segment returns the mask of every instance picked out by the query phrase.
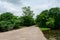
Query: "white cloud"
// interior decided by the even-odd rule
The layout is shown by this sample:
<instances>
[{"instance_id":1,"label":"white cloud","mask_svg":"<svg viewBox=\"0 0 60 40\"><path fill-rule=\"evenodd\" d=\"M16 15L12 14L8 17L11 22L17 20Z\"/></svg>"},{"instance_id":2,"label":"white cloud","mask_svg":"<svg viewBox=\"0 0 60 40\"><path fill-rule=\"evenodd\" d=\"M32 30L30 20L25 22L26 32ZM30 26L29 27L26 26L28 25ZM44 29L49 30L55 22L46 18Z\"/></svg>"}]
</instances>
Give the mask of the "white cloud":
<instances>
[{"instance_id":1,"label":"white cloud","mask_svg":"<svg viewBox=\"0 0 60 40\"><path fill-rule=\"evenodd\" d=\"M56 0L0 0L0 13L3 12L9 11L10 12L14 13L16 15L22 15L22 9L20 9L24 6L30 6L33 11L34 11L35 15L39 14L42 10L49 9L53 7L59 7L60 6L59 2L60 4L60 1Z\"/></svg>"},{"instance_id":2,"label":"white cloud","mask_svg":"<svg viewBox=\"0 0 60 40\"><path fill-rule=\"evenodd\" d=\"M0 1L0 6L1 7L0 10L2 10L1 12L11 12L14 13L14 15L20 16L19 15L22 15L19 12L21 12L21 8L18 7L12 4L7 2L5 2L6 1L2 2L2 1ZM17 14L18 13L18 14Z\"/></svg>"},{"instance_id":3,"label":"white cloud","mask_svg":"<svg viewBox=\"0 0 60 40\"><path fill-rule=\"evenodd\" d=\"M24 0L22 1L23 5L31 6L31 7L34 11L37 10L42 10L40 11L51 8L52 7L56 7L57 5L57 4L56 0Z\"/></svg>"},{"instance_id":4,"label":"white cloud","mask_svg":"<svg viewBox=\"0 0 60 40\"><path fill-rule=\"evenodd\" d=\"M22 2L24 6L30 6L32 10L33 9L36 17L36 15L37 15L42 11L46 9L49 9L53 7L59 7L57 6L58 2L57 0L23 0L23 2Z\"/></svg>"}]
</instances>

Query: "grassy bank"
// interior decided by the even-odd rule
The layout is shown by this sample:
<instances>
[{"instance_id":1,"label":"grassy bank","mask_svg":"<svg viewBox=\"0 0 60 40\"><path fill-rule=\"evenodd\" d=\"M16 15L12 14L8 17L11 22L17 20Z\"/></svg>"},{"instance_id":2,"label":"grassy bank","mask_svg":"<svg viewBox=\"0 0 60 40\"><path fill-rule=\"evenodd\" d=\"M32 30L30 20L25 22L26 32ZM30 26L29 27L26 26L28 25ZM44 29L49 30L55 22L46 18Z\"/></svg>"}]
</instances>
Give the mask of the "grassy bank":
<instances>
[{"instance_id":1,"label":"grassy bank","mask_svg":"<svg viewBox=\"0 0 60 40\"><path fill-rule=\"evenodd\" d=\"M40 30L45 31L46 30L50 30L50 28L40 28Z\"/></svg>"},{"instance_id":2,"label":"grassy bank","mask_svg":"<svg viewBox=\"0 0 60 40\"><path fill-rule=\"evenodd\" d=\"M60 30L51 30L48 28L40 28L40 31L41 29L47 39L50 40L60 40Z\"/></svg>"}]
</instances>

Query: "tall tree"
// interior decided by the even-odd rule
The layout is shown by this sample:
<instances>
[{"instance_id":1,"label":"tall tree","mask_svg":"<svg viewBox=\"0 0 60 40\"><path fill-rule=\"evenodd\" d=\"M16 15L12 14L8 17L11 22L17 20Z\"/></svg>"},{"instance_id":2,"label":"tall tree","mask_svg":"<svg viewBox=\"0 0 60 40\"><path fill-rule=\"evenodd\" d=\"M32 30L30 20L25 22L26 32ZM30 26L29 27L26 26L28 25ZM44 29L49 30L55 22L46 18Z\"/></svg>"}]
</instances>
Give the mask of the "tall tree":
<instances>
[{"instance_id":1,"label":"tall tree","mask_svg":"<svg viewBox=\"0 0 60 40\"><path fill-rule=\"evenodd\" d=\"M57 8L51 8L49 11L49 17L51 17L55 19L55 23L54 23L56 28L58 28L60 25L60 8L56 7Z\"/></svg>"},{"instance_id":2,"label":"tall tree","mask_svg":"<svg viewBox=\"0 0 60 40\"><path fill-rule=\"evenodd\" d=\"M21 24L24 26L30 26L34 24L33 14L33 10L32 12L29 6L27 7L23 7L23 15L24 16L20 17Z\"/></svg>"},{"instance_id":3,"label":"tall tree","mask_svg":"<svg viewBox=\"0 0 60 40\"><path fill-rule=\"evenodd\" d=\"M32 18L34 14L33 13L33 12L29 6L28 7L24 7L22 8L23 10L23 15L26 16L32 16Z\"/></svg>"},{"instance_id":4,"label":"tall tree","mask_svg":"<svg viewBox=\"0 0 60 40\"><path fill-rule=\"evenodd\" d=\"M37 22L38 26L42 27L46 27L46 22L48 18L48 10L45 10L43 11L38 15L36 19L36 24Z\"/></svg>"},{"instance_id":5,"label":"tall tree","mask_svg":"<svg viewBox=\"0 0 60 40\"><path fill-rule=\"evenodd\" d=\"M38 25L38 26L43 27L47 27L45 26L52 28L60 28L60 8L56 7L57 8L50 8L52 9L42 11L37 17L36 20L38 21L36 21Z\"/></svg>"}]
</instances>

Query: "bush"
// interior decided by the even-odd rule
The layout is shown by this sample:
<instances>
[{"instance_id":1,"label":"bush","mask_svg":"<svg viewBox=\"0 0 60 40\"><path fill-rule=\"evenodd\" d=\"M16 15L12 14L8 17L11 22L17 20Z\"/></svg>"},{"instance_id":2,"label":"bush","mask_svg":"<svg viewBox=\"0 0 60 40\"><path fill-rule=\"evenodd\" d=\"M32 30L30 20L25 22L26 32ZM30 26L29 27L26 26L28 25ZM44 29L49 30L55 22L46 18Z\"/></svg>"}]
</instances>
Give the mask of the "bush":
<instances>
[{"instance_id":1,"label":"bush","mask_svg":"<svg viewBox=\"0 0 60 40\"><path fill-rule=\"evenodd\" d=\"M20 20L18 19L14 21L14 29L18 29L21 28L20 24Z\"/></svg>"},{"instance_id":2,"label":"bush","mask_svg":"<svg viewBox=\"0 0 60 40\"><path fill-rule=\"evenodd\" d=\"M46 23L47 27L51 28L52 29L53 29L55 24L53 23L55 23L55 19L53 18L49 18L47 22Z\"/></svg>"},{"instance_id":3,"label":"bush","mask_svg":"<svg viewBox=\"0 0 60 40\"><path fill-rule=\"evenodd\" d=\"M0 16L0 21L5 21L10 20L15 16L13 14L9 12L4 12L6 13L2 13Z\"/></svg>"},{"instance_id":4,"label":"bush","mask_svg":"<svg viewBox=\"0 0 60 40\"><path fill-rule=\"evenodd\" d=\"M36 23L39 27L48 27L52 29L59 29L60 27L60 8L50 8L52 9L42 11L38 16L37 14Z\"/></svg>"},{"instance_id":5,"label":"bush","mask_svg":"<svg viewBox=\"0 0 60 40\"><path fill-rule=\"evenodd\" d=\"M55 19L53 17L49 17L48 13L47 15L48 11L44 10L46 11L44 11L39 15L38 15L36 19L36 24L40 27L49 28L53 29L51 28L54 28L55 24L53 23L55 23Z\"/></svg>"},{"instance_id":6,"label":"bush","mask_svg":"<svg viewBox=\"0 0 60 40\"><path fill-rule=\"evenodd\" d=\"M36 22L37 26L46 28L47 26L46 25L47 17L48 19L47 12L49 11L46 10L41 13L42 14L37 15Z\"/></svg>"},{"instance_id":7,"label":"bush","mask_svg":"<svg viewBox=\"0 0 60 40\"><path fill-rule=\"evenodd\" d=\"M30 16L23 16L19 18L20 20L20 25L25 26L30 26L35 24L34 21L34 19Z\"/></svg>"},{"instance_id":8,"label":"bush","mask_svg":"<svg viewBox=\"0 0 60 40\"><path fill-rule=\"evenodd\" d=\"M1 21L0 24L0 31L8 31L13 29L14 26L15 25L10 22L6 21Z\"/></svg>"},{"instance_id":9,"label":"bush","mask_svg":"<svg viewBox=\"0 0 60 40\"><path fill-rule=\"evenodd\" d=\"M20 28L20 20L16 17L18 16L15 16L11 13L9 12L7 12L0 15L0 31L7 31L12 29L16 29Z\"/></svg>"}]
</instances>

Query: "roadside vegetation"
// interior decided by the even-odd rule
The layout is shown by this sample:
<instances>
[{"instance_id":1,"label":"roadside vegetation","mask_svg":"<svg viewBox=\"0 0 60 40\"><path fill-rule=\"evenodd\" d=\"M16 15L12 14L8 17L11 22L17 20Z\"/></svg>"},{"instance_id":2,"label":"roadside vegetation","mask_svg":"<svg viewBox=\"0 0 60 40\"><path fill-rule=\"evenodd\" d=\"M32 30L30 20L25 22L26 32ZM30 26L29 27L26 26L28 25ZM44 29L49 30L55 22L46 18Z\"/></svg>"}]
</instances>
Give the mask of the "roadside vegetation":
<instances>
[{"instance_id":1,"label":"roadside vegetation","mask_svg":"<svg viewBox=\"0 0 60 40\"><path fill-rule=\"evenodd\" d=\"M32 12L29 6L28 7L24 7L22 8L23 14L24 15L19 17L14 15L12 14L14 13L8 12L7 12L0 14L0 31L3 32L15 29L18 29L25 26L30 26L35 25L35 22L33 18L33 10Z\"/></svg>"},{"instance_id":2,"label":"roadside vegetation","mask_svg":"<svg viewBox=\"0 0 60 40\"><path fill-rule=\"evenodd\" d=\"M36 22L39 27L47 28L56 29L60 29L60 8L56 8L58 7L54 8L50 8L52 9L42 11L38 16L37 14Z\"/></svg>"},{"instance_id":3,"label":"roadside vegetation","mask_svg":"<svg viewBox=\"0 0 60 40\"><path fill-rule=\"evenodd\" d=\"M48 40L60 40L60 8L56 7L57 8L50 8L52 9L42 11L38 16L37 14L36 21L36 25L39 26L39 27L42 31Z\"/></svg>"}]
</instances>

